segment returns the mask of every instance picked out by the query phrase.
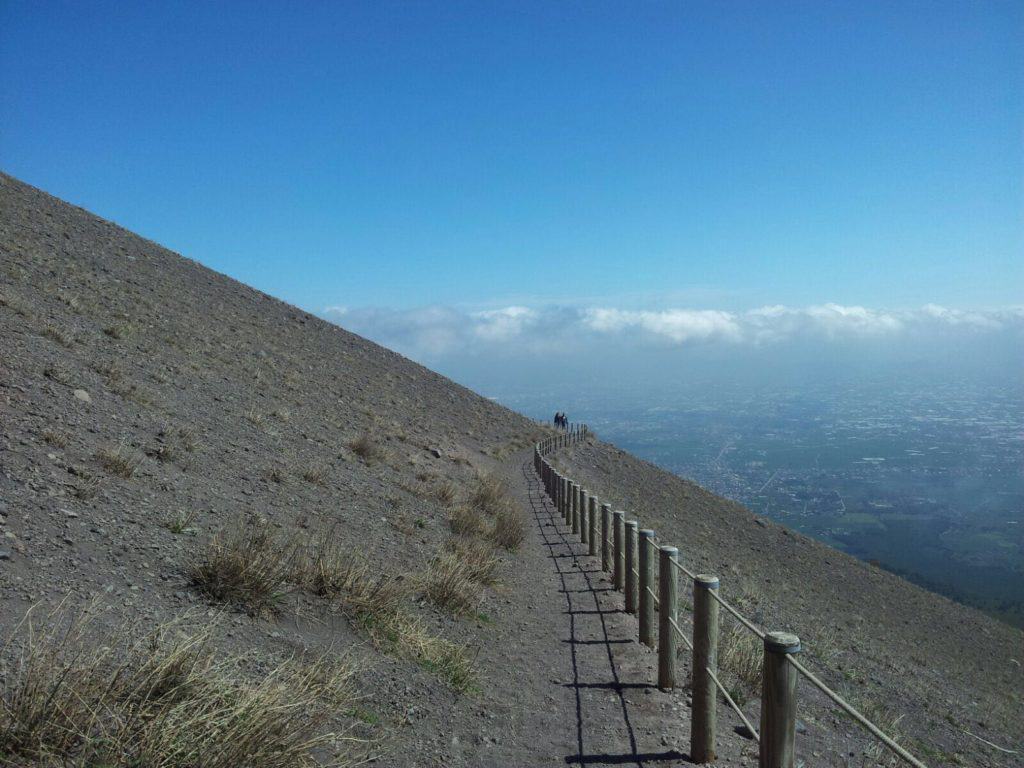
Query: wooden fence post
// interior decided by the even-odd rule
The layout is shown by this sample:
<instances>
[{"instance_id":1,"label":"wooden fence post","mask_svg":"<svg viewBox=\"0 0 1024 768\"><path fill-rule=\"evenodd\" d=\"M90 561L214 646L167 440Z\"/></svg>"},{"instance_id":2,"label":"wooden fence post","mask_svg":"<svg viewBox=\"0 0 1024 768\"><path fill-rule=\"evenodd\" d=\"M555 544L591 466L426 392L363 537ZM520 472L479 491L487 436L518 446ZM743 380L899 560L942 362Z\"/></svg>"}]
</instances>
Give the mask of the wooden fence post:
<instances>
[{"instance_id":1,"label":"wooden fence post","mask_svg":"<svg viewBox=\"0 0 1024 768\"><path fill-rule=\"evenodd\" d=\"M589 505L587 518L589 534L588 539L589 546L588 553L591 556L596 556L598 551L597 531L598 527L597 522L597 515L598 499L594 496L589 497Z\"/></svg>"},{"instance_id":2,"label":"wooden fence post","mask_svg":"<svg viewBox=\"0 0 1024 768\"><path fill-rule=\"evenodd\" d=\"M613 525L613 583L616 591L622 591L624 587L624 511L615 511L612 513Z\"/></svg>"},{"instance_id":3,"label":"wooden fence post","mask_svg":"<svg viewBox=\"0 0 1024 768\"><path fill-rule=\"evenodd\" d=\"M562 501L561 508L562 517L564 523L568 523L569 518L570 496L570 482L567 477L563 476L561 486Z\"/></svg>"},{"instance_id":4,"label":"wooden fence post","mask_svg":"<svg viewBox=\"0 0 1024 768\"><path fill-rule=\"evenodd\" d=\"M717 690L711 674L717 675L717 660L719 605L709 592L719 588L719 580L715 576L698 574L693 581L693 667L690 759L698 763L708 763L716 760L716 714Z\"/></svg>"},{"instance_id":5,"label":"wooden fence post","mask_svg":"<svg viewBox=\"0 0 1024 768\"><path fill-rule=\"evenodd\" d=\"M572 533L578 535L580 528L579 514L580 502L580 491L581 489L578 483L574 482L573 484L572 505L572 515L571 519Z\"/></svg>"},{"instance_id":6,"label":"wooden fence post","mask_svg":"<svg viewBox=\"0 0 1024 768\"><path fill-rule=\"evenodd\" d=\"M674 563L678 554L677 547L661 546L659 556L659 629L658 652L658 687L664 691L674 688L676 675L676 649L677 641L673 625L677 620L677 575Z\"/></svg>"},{"instance_id":7,"label":"wooden fence post","mask_svg":"<svg viewBox=\"0 0 1024 768\"><path fill-rule=\"evenodd\" d=\"M638 595L637 589L638 585L638 523L635 519L624 522L625 532L625 560L624 564L625 586L625 609L627 613L633 614L637 613Z\"/></svg>"},{"instance_id":8,"label":"wooden fence post","mask_svg":"<svg viewBox=\"0 0 1024 768\"><path fill-rule=\"evenodd\" d=\"M588 544L589 527L587 517L587 511L589 507L589 491L583 488L580 493L580 539L582 544Z\"/></svg>"},{"instance_id":9,"label":"wooden fence post","mask_svg":"<svg viewBox=\"0 0 1024 768\"><path fill-rule=\"evenodd\" d=\"M655 588L653 576L654 554L654 531L650 529L642 529L638 531L639 541L639 583L638 587L639 597L639 641L650 647L654 647L654 597L652 593Z\"/></svg>"},{"instance_id":10,"label":"wooden fence post","mask_svg":"<svg viewBox=\"0 0 1024 768\"><path fill-rule=\"evenodd\" d=\"M608 572L611 568L611 548L612 522L611 505L607 503L601 504L601 567L604 572Z\"/></svg>"},{"instance_id":11,"label":"wooden fence post","mask_svg":"<svg viewBox=\"0 0 1024 768\"><path fill-rule=\"evenodd\" d=\"M772 632L764 637L764 649L760 735L760 768L794 768L795 760L796 692L798 672L786 659L786 655L800 652L800 641L796 635L782 632Z\"/></svg>"}]
</instances>

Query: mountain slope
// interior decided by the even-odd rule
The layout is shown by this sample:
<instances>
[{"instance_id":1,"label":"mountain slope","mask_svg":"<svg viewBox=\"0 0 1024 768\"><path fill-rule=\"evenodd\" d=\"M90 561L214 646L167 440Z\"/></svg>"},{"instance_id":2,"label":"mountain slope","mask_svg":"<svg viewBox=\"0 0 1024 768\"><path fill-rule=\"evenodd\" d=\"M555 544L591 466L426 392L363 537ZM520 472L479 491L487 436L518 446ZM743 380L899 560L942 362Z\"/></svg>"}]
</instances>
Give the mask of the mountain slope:
<instances>
[{"instance_id":1,"label":"mountain slope","mask_svg":"<svg viewBox=\"0 0 1024 768\"><path fill-rule=\"evenodd\" d=\"M6 176L0 178L0 623L10 629L39 601L37 615L66 596L75 610L95 599L142 626L155 626L184 612L224 611L217 645L278 659L312 652L355 653L361 658L362 689L373 694L362 720L348 723L385 753L450 719L473 733L473 722L456 714L472 706L426 658L393 652L307 590L289 591L276 617L249 618L244 611L212 601L195 588L191 576L211 537L259 519L286 542L293 534L313 540L327 536L341 552L370 564L371 573L409 582L427 570L451 540L448 519L451 495L467 495L477 474L496 467L495 457L530 445L537 425L401 357ZM498 631L483 620L457 619L413 590L404 609L422 623L422 631L472 655ZM499 595L484 587L474 614L496 613Z\"/></svg>"}]
</instances>

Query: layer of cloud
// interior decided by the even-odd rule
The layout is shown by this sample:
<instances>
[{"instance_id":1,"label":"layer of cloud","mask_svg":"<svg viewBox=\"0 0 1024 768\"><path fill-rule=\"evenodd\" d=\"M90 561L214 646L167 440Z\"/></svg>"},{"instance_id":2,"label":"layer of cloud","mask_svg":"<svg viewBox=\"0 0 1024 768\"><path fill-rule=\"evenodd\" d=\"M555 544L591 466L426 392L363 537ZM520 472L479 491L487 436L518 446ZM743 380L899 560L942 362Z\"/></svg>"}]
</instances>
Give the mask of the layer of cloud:
<instances>
[{"instance_id":1,"label":"layer of cloud","mask_svg":"<svg viewBox=\"0 0 1024 768\"><path fill-rule=\"evenodd\" d=\"M1024 335L1024 307L966 311L929 304L913 310L885 310L828 303L805 307L767 306L743 312L697 309L628 310L604 307L537 307L511 306L493 310L470 312L439 306L408 310L332 307L323 310L324 317L348 329L413 357L433 358L458 354L503 353L543 355L568 348L587 349L600 345L682 347L700 345L768 345L801 340L835 341L857 339L882 339L920 334L1011 332Z\"/></svg>"}]
</instances>

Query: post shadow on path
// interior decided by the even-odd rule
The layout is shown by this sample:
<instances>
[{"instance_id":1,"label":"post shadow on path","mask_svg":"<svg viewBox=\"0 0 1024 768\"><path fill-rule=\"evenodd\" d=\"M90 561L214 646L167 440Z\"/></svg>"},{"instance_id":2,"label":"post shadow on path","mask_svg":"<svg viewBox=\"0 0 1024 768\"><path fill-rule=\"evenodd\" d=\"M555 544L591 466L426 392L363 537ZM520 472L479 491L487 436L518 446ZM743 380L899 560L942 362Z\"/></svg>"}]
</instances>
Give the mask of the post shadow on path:
<instances>
[{"instance_id":1,"label":"post shadow on path","mask_svg":"<svg viewBox=\"0 0 1024 768\"><path fill-rule=\"evenodd\" d=\"M600 594L613 591L610 587L596 585L591 575L602 572L600 568L585 567L579 560L584 553L576 548L566 535L568 531L544 491L541 481L532 470L529 460L522 466L532 512L543 545L560 581L559 592L565 596L566 610L562 614L568 617L568 639L561 641L570 647L572 682L559 684L574 690L575 704L576 754L564 755L564 763L572 765L597 765L666 766L690 761L687 755L673 749L662 751L640 751L625 691L655 687L649 683L621 681L612 646L632 643L632 638L612 638L606 616L625 613L623 609L609 609L601 605ZM616 705L615 724L627 734L622 744L628 749L620 751L589 751L585 723L603 721L602 725L609 726L607 715L587 712L585 692L605 690L614 694ZM605 678L586 682L581 679L581 648L599 648L605 649L599 668L586 670L590 675ZM582 638L582 623L599 621L598 639ZM582 588L568 584L571 577L582 577L585 582Z\"/></svg>"}]
</instances>

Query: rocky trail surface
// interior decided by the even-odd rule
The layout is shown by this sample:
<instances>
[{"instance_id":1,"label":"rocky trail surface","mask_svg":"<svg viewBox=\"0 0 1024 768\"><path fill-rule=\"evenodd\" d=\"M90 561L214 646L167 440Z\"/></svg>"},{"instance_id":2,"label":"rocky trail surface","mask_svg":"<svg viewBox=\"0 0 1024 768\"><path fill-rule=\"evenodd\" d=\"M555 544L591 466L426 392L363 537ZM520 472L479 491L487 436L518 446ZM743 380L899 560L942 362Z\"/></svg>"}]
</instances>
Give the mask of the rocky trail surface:
<instances>
[{"instance_id":1,"label":"rocky trail surface","mask_svg":"<svg viewBox=\"0 0 1024 768\"><path fill-rule=\"evenodd\" d=\"M464 755L465 765L490 767L578 765L671 766L687 765L690 709L685 687L666 693L655 687L656 654L638 643L636 619L623 611L621 594L614 591L610 578L571 534L545 493L532 467L531 450L513 456L501 469L517 501L530 513L531 529L503 589L512 613L523 618L514 635L496 639L496 645L481 650L487 666L505 670L505 679L492 679L493 686L483 694L485 705L502 725L494 737L482 737L479 752ZM729 767L756 764L756 744L734 732L736 724L723 714L722 731L730 731L721 744L719 765ZM686 659L680 657L679 678L684 681L689 674Z\"/></svg>"}]
</instances>

